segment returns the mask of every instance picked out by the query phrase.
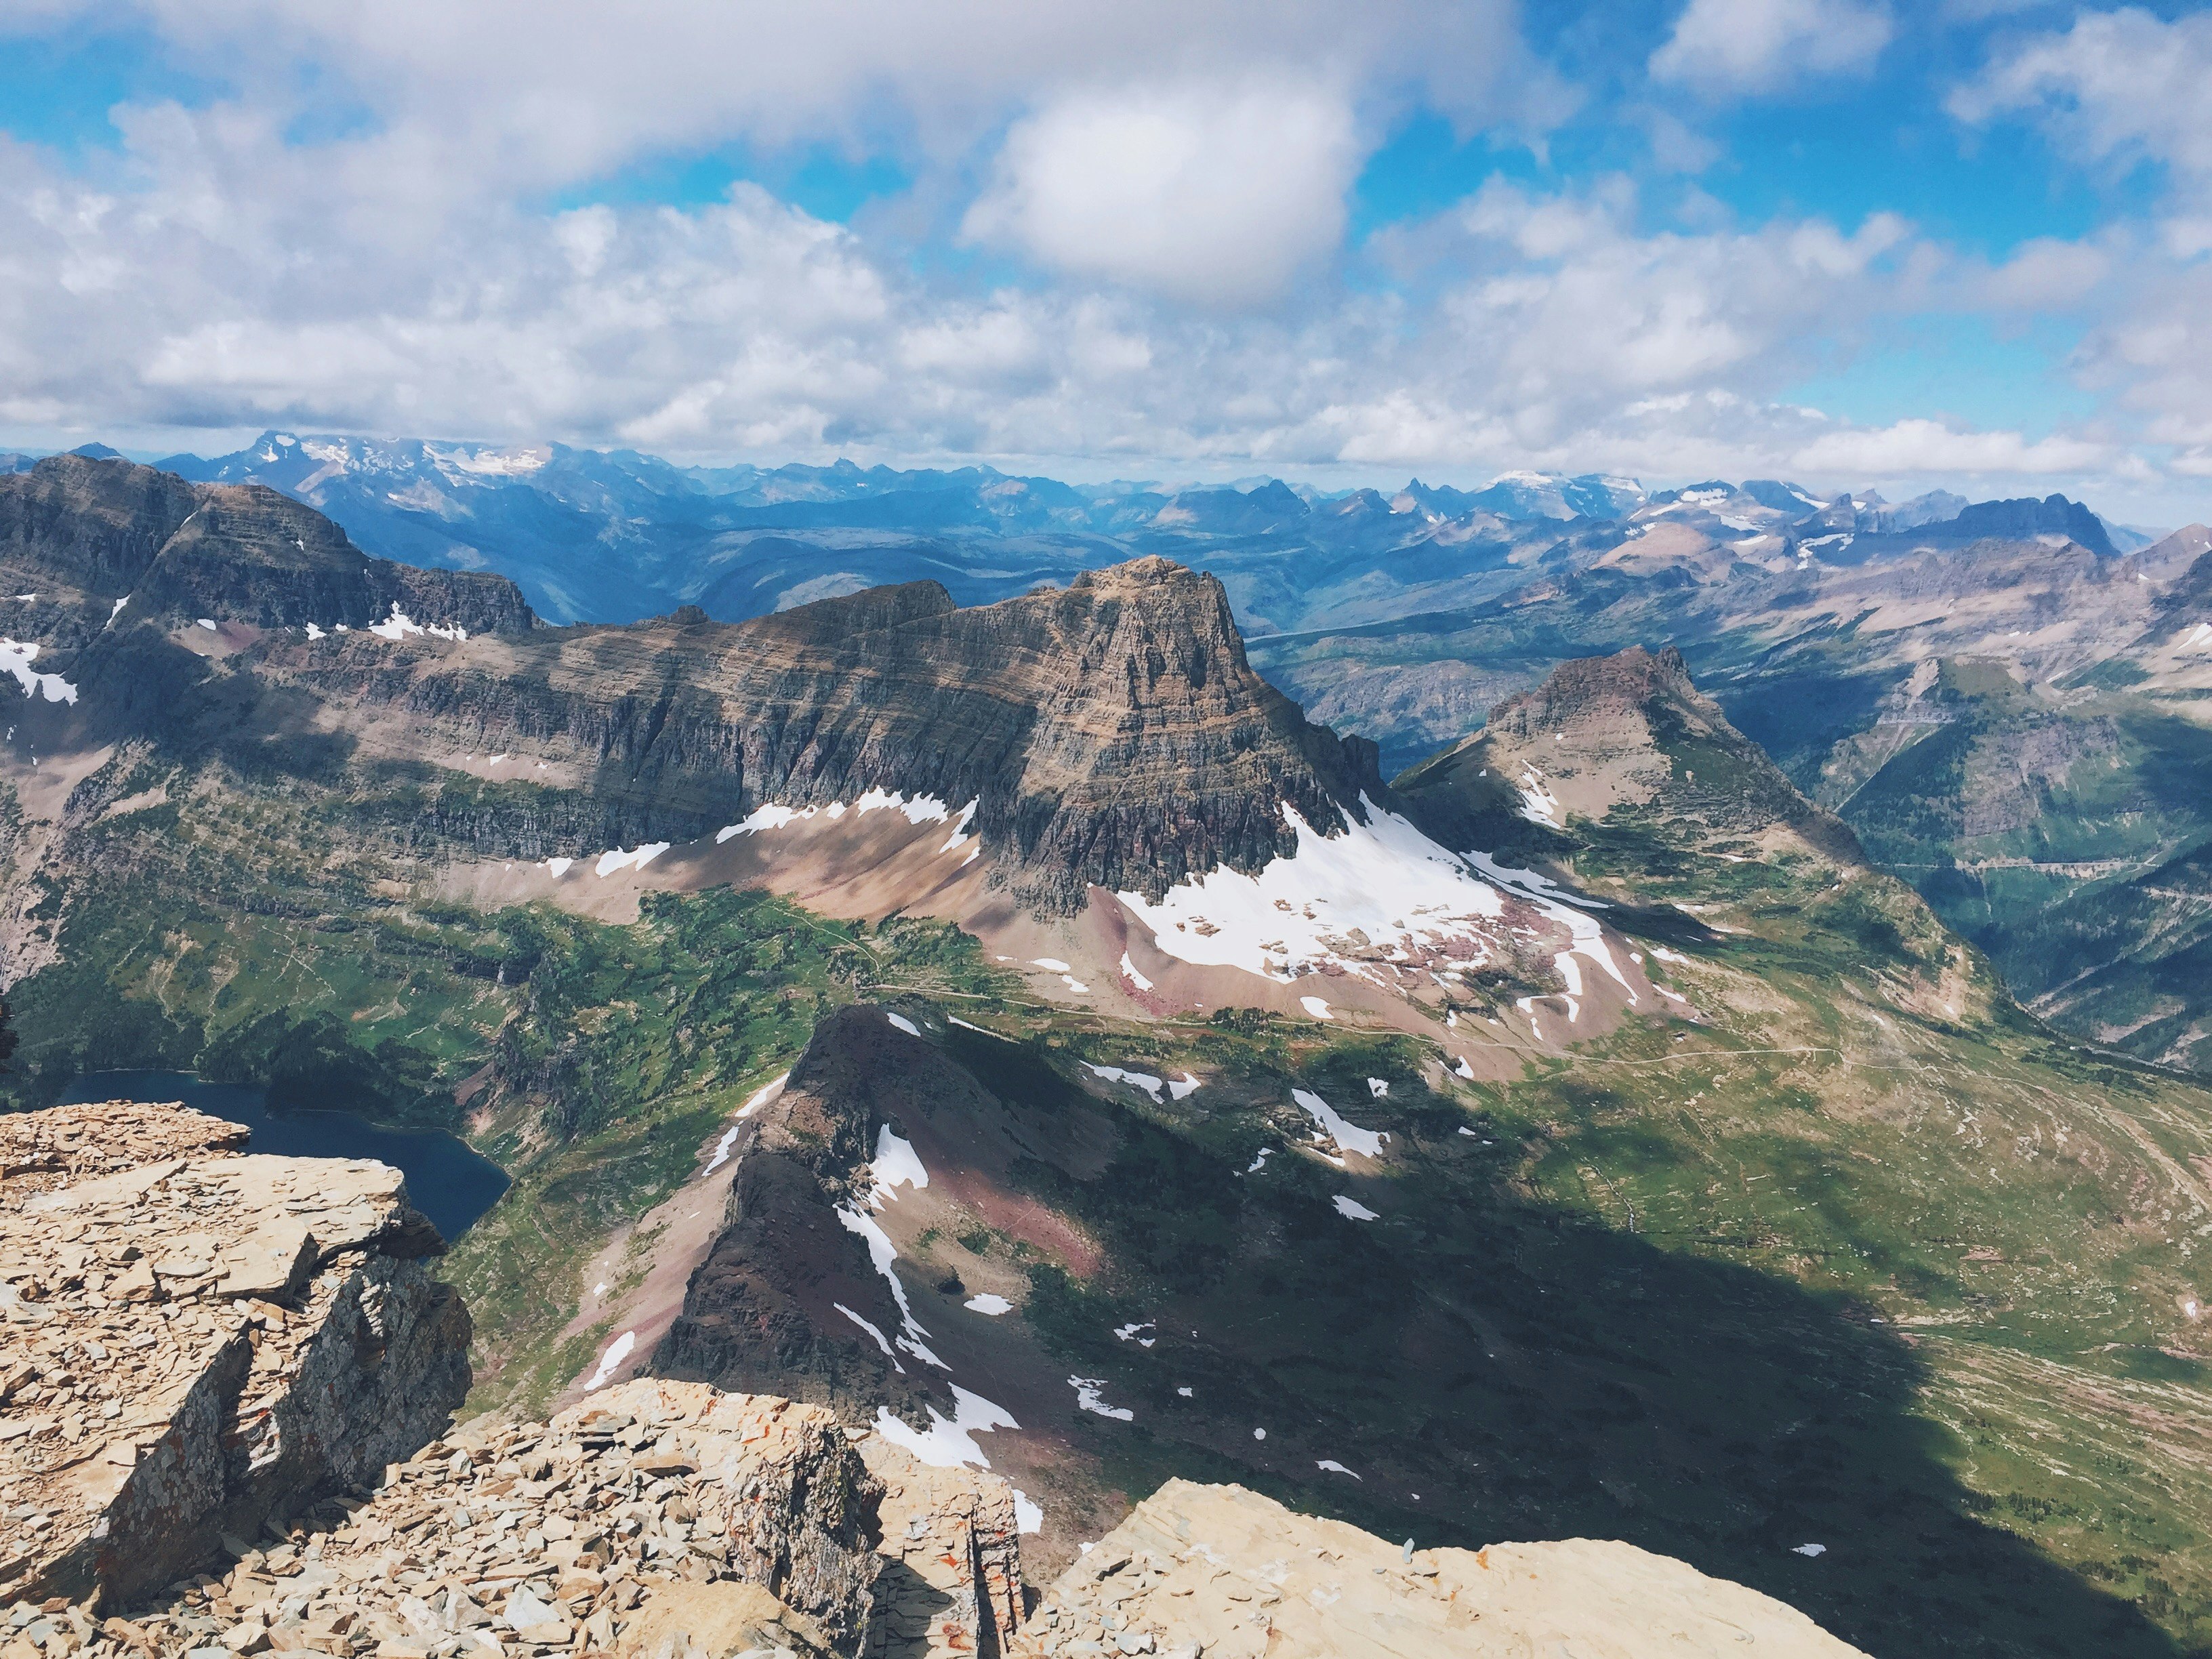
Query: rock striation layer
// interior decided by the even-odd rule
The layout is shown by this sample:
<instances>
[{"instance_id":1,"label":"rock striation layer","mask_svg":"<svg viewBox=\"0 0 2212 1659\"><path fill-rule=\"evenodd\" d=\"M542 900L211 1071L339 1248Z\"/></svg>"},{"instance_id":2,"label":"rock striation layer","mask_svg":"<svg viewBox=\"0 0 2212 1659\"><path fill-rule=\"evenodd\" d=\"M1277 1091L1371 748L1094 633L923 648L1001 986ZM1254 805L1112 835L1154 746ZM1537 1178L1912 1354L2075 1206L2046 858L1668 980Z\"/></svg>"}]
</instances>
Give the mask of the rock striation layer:
<instances>
[{"instance_id":1,"label":"rock striation layer","mask_svg":"<svg viewBox=\"0 0 2212 1659\"><path fill-rule=\"evenodd\" d=\"M1301 1516L1244 1488L1170 1480L1051 1585L1012 1651L1021 1656L1158 1654L1194 1659L1338 1659L1354 1654L1388 1659L1522 1659L1522 1656L1565 1654L1619 1659L1729 1659L1750 1652L1776 1659L1865 1659L1797 1611L1759 1593L1625 1543L1585 1540L1425 1551L1394 1544L1343 1522Z\"/></svg>"},{"instance_id":2,"label":"rock striation layer","mask_svg":"<svg viewBox=\"0 0 2212 1659\"><path fill-rule=\"evenodd\" d=\"M537 621L518 587L504 576L424 569L364 555L332 521L299 502L261 486L192 484L168 473L118 460L59 454L40 461L26 473L0 477L0 586L33 596L5 605L8 637L69 653L89 644L118 624L210 619L263 628L364 629L388 619L396 608L419 623L482 633L527 631Z\"/></svg>"},{"instance_id":3,"label":"rock striation layer","mask_svg":"<svg viewBox=\"0 0 2212 1659\"><path fill-rule=\"evenodd\" d=\"M1052 912L1078 910L1091 884L1159 894L1188 874L1224 864L1252 870L1297 846L1283 808L1327 827L1382 791L1372 746L1316 726L1251 670L1219 582L1154 557L1079 576L1067 587L962 611L932 581L875 589L731 626L693 611L630 626L544 630L532 638L270 641L252 659L264 681L309 693L356 730L404 733L410 750L526 754L586 782L620 833L640 839L695 840L770 804L798 808L854 802L873 789L977 806L972 823L1019 897ZM526 846L519 823L472 826L484 850L529 856L600 849Z\"/></svg>"},{"instance_id":4,"label":"rock striation layer","mask_svg":"<svg viewBox=\"0 0 2212 1659\"><path fill-rule=\"evenodd\" d=\"M439 1433L469 1387L469 1319L456 1293L434 1279L428 1259L444 1249L434 1227L409 1205L399 1172L374 1162L258 1157L235 1152L244 1131L183 1109L106 1103L0 1118L7 1170L0 1213L0 1598L129 1601L202 1565L226 1533L251 1534L267 1520L358 1484Z\"/></svg>"}]
</instances>

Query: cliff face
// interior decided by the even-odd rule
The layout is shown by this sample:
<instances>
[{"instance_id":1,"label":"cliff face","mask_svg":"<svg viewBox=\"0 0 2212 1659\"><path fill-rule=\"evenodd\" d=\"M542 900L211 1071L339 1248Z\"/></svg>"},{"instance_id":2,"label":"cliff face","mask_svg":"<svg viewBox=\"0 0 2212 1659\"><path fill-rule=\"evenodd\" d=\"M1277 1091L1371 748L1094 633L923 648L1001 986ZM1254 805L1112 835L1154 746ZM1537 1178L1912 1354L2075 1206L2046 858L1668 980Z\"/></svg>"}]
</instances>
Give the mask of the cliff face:
<instances>
[{"instance_id":1,"label":"cliff face","mask_svg":"<svg viewBox=\"0 0 2212 1659\"><path fill-rule=\"evenodd\" d=\"M195 621L201 617L266 628L361 629L387 620L396 607L417 623L475 632L526 632L536 621L518 588L504 576L418 569L363 555L331 521L297 501L260 486L200 485L126 462L64 455L43 459L27 472L0 478L0 584L37 597L6 602L4 624L10 637L62 650L80 649L118 623Z\"/></svg>"},{"instance_id":2,"label":"cliff face","mask_svg":"<svg viewBox=\"0 0 2212 1659\"><path fill-rule=\"evenodd\" d=\"M203 1565L225 1534L251 1535L267 1521L363 1482L439 1433L468 1387L470 1321L456 1294L434 1279L427 1259L444 1249L434 1228L408 1204L398 1172L379 1164L248 1156L233 1151L244 1133L193 1112L109 1103L0 1118L10 1180L0 1216L0 1307L8 1319L0 1468L15 1498L0 1520L0 1596L131 1599Z\"/></svg>"},{"instance_id":3,"label":"cliff face","mask_svg":"<svg viewBox=\"0 0 2212 1659\"><path fill-rule=\"evenodd\" d=\"M1070 586L963 611L931 582L869 592L732 626L681 615L623 628L577 628L524 639L285 641L261 647L255 665L270 681L301 688L362 721L394 716L421 729L423 745L538 755L574 769L599 799L632 804L639 835L687 840L772 802L799 807L854 800L872 788L978 805L975 823L1022 900L1053 911L1076 909L1091 884L1158 895L1194 870L1256 867L1297 846L1280 810L1286 803L1315 824L1338 823L1338 807L1382 792L1372 747L1314 726L1250 669L1218 582L1154 557L1080 577Z\"/></svg>"},{"instance_id":4,"label":"cliff face","mask_svg":"<svg viewBox=\"0 0 2212 1659\"><path fill-rule=\"evenodd\" d=\"M185 748L252 732L290 738L309 726L339 750L473 767L480 757L530 757L522 781L550 787L430 811L428 827L500 858L596 852L615 842L696 840L769 805L823 807L879 791L967 805L1000 880L1029 908L1072 914L1092 885L1158 896L1187 876L1225 865L1248 872L1297 848L1285 808L1325 831L1384 795L1373 746L1316 726L1251 669L1220 582L1152 556L991 605L960 610L934 581L874 589L733 625L714 623L695 606L636 625L544 629L506 578L416 568L366 557L313 508L256 485L194 484L131 464L63 456L0 480L0 586L33 597L0 600L0 634L42 648L35 667L56 679L23 736L42 753L172 736Z\"/></svg>"}]
</instances>

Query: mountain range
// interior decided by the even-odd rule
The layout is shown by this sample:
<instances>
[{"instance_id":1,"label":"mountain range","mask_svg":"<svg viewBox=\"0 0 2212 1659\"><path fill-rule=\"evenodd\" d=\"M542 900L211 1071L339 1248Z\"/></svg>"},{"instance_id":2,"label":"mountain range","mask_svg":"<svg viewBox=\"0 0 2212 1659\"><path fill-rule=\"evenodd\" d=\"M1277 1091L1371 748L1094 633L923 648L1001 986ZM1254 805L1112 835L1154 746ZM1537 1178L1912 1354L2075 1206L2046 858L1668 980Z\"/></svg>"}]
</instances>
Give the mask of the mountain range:
<instances>
[{"instance_id":1,"label":"mountain range","mask_svg":"<svg viewBox=\"0 0 2212 1659\"><path fill-rule=\"evenodd\" d=\"M1625 1538L1777 1596L1869 1653L2176 1655L2205 1641L2212 1407L2197 1232L2212 1222L2212 1094L2193 1079L2054 1030L1885 836L1992 834L1984 744L2059 752L2100 719L2119 744L2191 685L2204 579L2188 532L2132 554L2083 546L2067 502L1900 528L1863 499L1812 526L1747 488L1662 492L1615 520L1516 524L1492 596L1386 623L1249 638L1241 610L1265 560L1219 530L1210 575L1147 545L984 604L924 578L718 620L699 604L628 620L551 625L506 575L389 563L350 528L270 488L64 456L0 479L0 574L19 702L0 745L0 942L21 1047L7 1087L31 1104L102 1068L172 1067L466 1137L513 1180L448 1260L477 1325L470 1411L534 1415L640 1374L813 1400L928 1459L989 1462L1036 1505L1035 1560L1064 1565L1169 1477L1235 1481L1395 1539ZM1285 687L1412 682L1446 656L1512 681L1418 764L1382 765L1413 726L1331 729ZM1866 787L1966 727L1967 751L1918 799L1972 802L1972 819L1865 817ZM2076 747L2082 812L2138 825L2125 790L2162 778L2180 820L2188 755L2123 762L2118 796L2089 792L2106 751ZM1262 485L1207 509L1312 520L1316 504ZM2106 972L2158 965L2106 947Z\"/></svg>"}]
</instances>

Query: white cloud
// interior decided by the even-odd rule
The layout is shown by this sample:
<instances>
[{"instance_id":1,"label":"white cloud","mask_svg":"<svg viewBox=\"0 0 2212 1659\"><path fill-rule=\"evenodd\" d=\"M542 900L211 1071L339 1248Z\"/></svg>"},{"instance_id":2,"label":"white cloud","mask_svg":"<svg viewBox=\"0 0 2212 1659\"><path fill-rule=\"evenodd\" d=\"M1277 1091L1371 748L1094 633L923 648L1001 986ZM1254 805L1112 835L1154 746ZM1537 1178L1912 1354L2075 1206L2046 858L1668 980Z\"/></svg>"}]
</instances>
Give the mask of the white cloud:
<instances>
[{"instance_id":1,"label":"white cloud","mask_svg":"<svg viewBox=\"0 0 2212 1659\"><path fill-rule=\"evenodd\" d=\"M2212 182L2212 107L2203 93L2212 76L2212 14L2198 13L2166 22L2139 9L2127 8L2111 12L2083 12L2068 30L2030 35L1996 58L1980 77L1954 92L1948 106L1961 119L1979 124L2011 112L2032 115L2086 161L2126 162L2145 157L2169 162L2198 188Z\"/></svg>"},{"instance_id":2,"label":"white cloud","mask_svg":"<svg viewBox=\"0 0 2212 1659\"><path fill-rule=\"evenodd\" d=\"M592 176L651 152L744 139L758 143L905 138L940 156L962 150L1025 106L1044 106L1079 86L1214 77L1271 66L1372 90L1403 88L1467 125L1540 119L1562 96L1557 80L1530 63L1517 34L1514 0L1370 0L1356 9L1307 0L1060 0L1053 5L1008 5L1002 0L826 0L800 7L757 0L657 0L650 5L609 6L598 0L388 0L370 8L276 0L139 0L133 9L169 43L260 102L341 100L372 113L380 135L437 152L466 179L544 184ZM66 0L41 0L50 15L69 10Z\"/></svg>"},{"instance_id":3,"label":"white cloud","mask_svg":"<svg viewBox=\"0 0 2212 1659\"><path fill-rule=\"evenodd\" d=\"M1826 432L1799 449L1791 459L1792 472L1816 477L2008 475L2040 477L2093 472L2112 466L2118 458L2112 446L2066 436L2053 436L2033 441L2014 431L1961 431L1935 421L1917 418L1899 421L1887 427Z\"/></svg>"},{"instance_id":4,"label":"white cloud","mask_svg":"<svg viewBox=\"0 0 2212 1659\"><path fill-rule=\"evenodd\" d=\"M1352 112L1343 94L1316 83L1248 82L1238 86L1193 82L1075 92L1016 125L1007 137L993 188L971 209L965 228L972 238L1018 246L1049 266L1204 301L1252 301L1277 294L1301 266L1334 248L1343 231L1345 197L1362 157Z\"/></svg>"},{"instance_id":5,"label":"white cloud","mask_svg":"<svg viewBox=\"0 0 2212 1659\"><path fill-rule=\"evenodd\" d=\"M1870 68L1894 31L1888 9L1875 0L1689 0L1668 39L1651 56L1648 68L1654 79L1717 94L1771 92L1792 82L1821 76L1862 72Z\"/></svg>"},{"instance_id":6,"label":"white cloud","mask_svg":"<svg viewBox=\"0 0 2212 1659\"><path fill-rule=\"evenodd\" d=\"M597 205L549 213L511 185L447 175L434 131L398 125L313 149L289 143L279 112L245 104L125 111L124 154L113 165L76 173L0 138L0 425L118 441L133 429L196 447L185 429L288 427L635 446L680 455L990 460L1088 475L1187 476L1193 471L1471 477L1518 465L1629 471L1659 477L1815 474L1814 460L1856 483L1876 460L1914 449L1776 400L1832 345L1865 341L1928 302L1930 262L1959 291L2001 282L2030 311L2081 288L2089 260L2060 245L2029 249L1996 272L1943 261L1901 221L1878 215L1852 228L1795 217L1743 228L1711 204L1693 225L1651 228L1651 204L1620 179L1555 194L1495 185L1432 221L1390 232L1353 284L1326 261L1264 307L1197 310L1155 292L1223 298L1329 251L1357 104L1327 76L1250 68L1226 82L1191 73L1048 92L1009 131L996 229L1061 274L988 289L895 241L817 220L750 185L696 209ZM2172 275L2141 313L2168 332L2097 335L2083 360L2183 443L2212 448L2212 403L2195 384L2194 290ZM1248 174L1297 153L1298 178L1256 207L1210 198L1210 179L1152 163L1096 185L1051 127L1114 131L1132 109ZM1052 223L1054 182L1120 191L1126 216L1185 226L1181 257L1164 235L1122 252ZM2079 459L2053 442L1943 430L1960 461L1996 473ZM1209 128L1186 89L1226 84L1229 131ZM1267 85L1300 110L1238 113L1236 100ZM2129 246L2096 242L2090 253L2127 272Z\"/></svg>"},{"instance_id":7,"label":"white cloud","mask_svg":"<svg viewBox=\"0 0 2212 1659\"><path fill-rule=\"evenodd\" d=\"M2112 276L2115 261L2105 246L2052 238L2036 238L2021 244L2007 260L1990 271L1981 286L1981 296L1988 304L2006 311L2044 313L2070 308L2091 295Z\"/></svg>"}]
</instances>

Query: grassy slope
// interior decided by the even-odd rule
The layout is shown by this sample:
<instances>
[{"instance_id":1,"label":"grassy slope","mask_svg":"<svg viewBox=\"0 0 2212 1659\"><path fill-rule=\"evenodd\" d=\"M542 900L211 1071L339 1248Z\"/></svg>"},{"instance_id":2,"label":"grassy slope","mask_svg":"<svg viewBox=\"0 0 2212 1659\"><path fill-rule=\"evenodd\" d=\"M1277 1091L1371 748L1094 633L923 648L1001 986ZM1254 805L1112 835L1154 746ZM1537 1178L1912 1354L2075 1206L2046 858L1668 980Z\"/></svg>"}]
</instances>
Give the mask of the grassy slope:
<instances>
[{"instance_id":1,"label":"grassy slope","mask_svg":"<svg viewBox=\"0 0 2212 1659\"><path fill-rule=\"evenodd\" d=\"M1407 764L1474 729L1491 702L1540 680L1559 661L1640 645L1680 644L1701 684L1805 790L1838 810L1879 858L1911 879L1948 923L1984 949L2024 1000L2065 1028L2149 1060L2200 1067L2212 1063L2212 1012L2204 993L2212 974L2212 735L2171 704L2132 690L2142 672L2118 659L2069 679L2064 697L2026 699L1955 664L1946 691L1964 729L1875 724L1905 673L1891 636L1863 637L1850 618L1785 640L1736 622L1706 593L1679 594L1590 571L1561 597L1522 605L1455 611L1252 644L1254 664L1293 695L1326 706L1332 722L1377 739L1393 764ZM2002 810L1996 830L1984 827L1992 798L2019 794L2024 763L2042 808L2033 825ZM2111 861L2109 871L2056 867Z\"/></svg>"},{"instance_id":2,"label":"grassy slope","mask_svg":"<svg viewBox=\"0 0 2212 1659\"><path fill-rule=\"evenodd\" d=\"M487 1398L530 1405L581 1362L591 1336L555 1347L583 1262L610 1228L643 1212L692 1172L698 1145L738 1099L794 1055L821 1006L890 984L1029 1040L957 1039L958 1056L994 1089L1032 1102L1068 1090L1076 1057L1197 1067L1208 1087L1159 1108L1123 1091L1117 1161L1090 1182L1036 1167L1034 1189L1109 1243L1108 1266L1085 1281L1033 1259L1031 1318L1066 1360L1139 1408L1129 1425L1071 1412L1066 1431L1127 1491L1172 1473L1246 1480L1387 1530L1453 1541L1582 1533L1628 1537L1786 1597L1875 1653L2166 1653L2212 1638L2198 1611L2212 1602L2212 1395L2186 1301L2209 1211L2192 1161L2212 1157L2206 1097L2172 1080L2085 1058L2019 1020L1935 1020L1900 1006L1919 945L1882 901L1796 872L1672 855L1650 828L1625 821L1577 853L1590 880L1636 879L1742 933L1668 925L1698 962L1673 975L1715 1024L1636 1023L1501 1090L1447 1080L1419 1043L1254 1017L1140 1029L1018 1008L961 939L916 926L864 935L756 895L657 900L632 927L605 927L540 910L477 917L416 903L406 863L372 851L336 799L268 785L198 791L178 778L178 807L106 820L66 896L65 962L22 988L27 1088L75 1063L228 1064L236 1076L310 1077L319 1036L343 1044L382 1115L456 1118L450 1088L497 1059L471 1129L519 1178L453 1263L478 1312ZM1396 1138L1387 1176L1356 1176L1297 1150L1309 1127L1287 1098L1295 1080ZM1128 1318L1160 1322L1150 1352L1110 1336ZM1347 1222L1330 1200L1351 1190L1385 1218ZM1359 1482L1311 1468L1324 1455L1361 1472Z\"/></svg>"},{"instance_id":3,"label":"grassy slope","mask_svg":"<svg viewBox=\"0 0 2212 1659\"><path fill-rule=\"evenodd\" d=\"M605 927L541 905L486 915L425 898L419 863L379 833L396 811L380 773L330 781L246 777L218 761L186 769L125 757L101 782L125 801L164 787L170 800L76 830L54 902L64 915L61 961L25 980L9 997L21 1043L6 1091L15 1103L37 1104L82 1071L153 1066L265 1085L276 1105L347 1107L388 1121L462 1131L514 1177L507 1196L459 1243L450 1265L478 1321L478 1404L535 1407L574 1374L594 1338L556 1339L578 1300L580 1270L611 1232L647 1212L696 1172L698 1146L763 1079L789 1066L827 1005L867 993L887 974L918 988L989 993L997 983L968 940L939 926L896 922L870 930L817 917L761 894L713 893L689 902L649 896L638 924Z\"/></svg>"}]
</instances>

